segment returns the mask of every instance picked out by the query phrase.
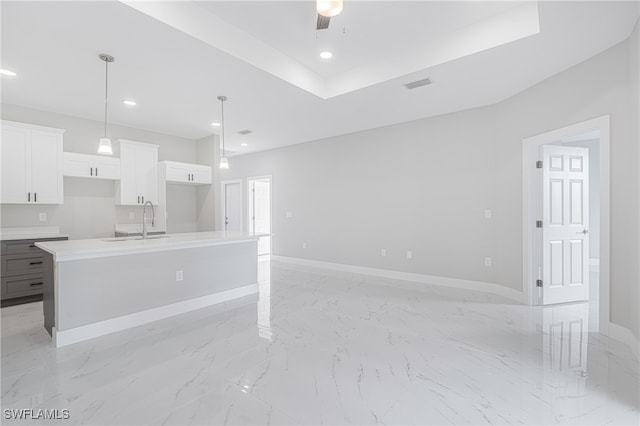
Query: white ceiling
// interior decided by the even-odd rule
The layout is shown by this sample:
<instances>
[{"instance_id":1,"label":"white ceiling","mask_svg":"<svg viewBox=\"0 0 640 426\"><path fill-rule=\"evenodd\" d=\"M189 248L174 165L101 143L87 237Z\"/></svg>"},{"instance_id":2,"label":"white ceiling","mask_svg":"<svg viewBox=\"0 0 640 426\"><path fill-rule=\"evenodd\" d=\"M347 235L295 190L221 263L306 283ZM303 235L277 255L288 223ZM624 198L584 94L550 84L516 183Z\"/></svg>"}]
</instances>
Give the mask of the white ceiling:
<instances>
[{"instance_id":1,"label":"white ceiling","mask_svg":"<svg viewBox=\"0 0 640 426\"><path fill-rule=\"evenodd\" d=\"M225 107L227 148L240 153L258 151L495 103L609 48L628 37L639 14L639 2L439 2L370 2L346 0L343 15L333 19L328 31L315 32L315 3L307 1L261 2L50 2L2 2L2 67L18 71L18 77L2 77L2 102L102 121L105 65L96 56L105 52L117 57L110 69L110 122L195 139L220 131L209 124L221 117L217 94L229 97ZM402 84L428 77L434 84L409 91ZM326 47L336 54L330 61L321 61L316 54ZM139 106L125 107L120 100L133 97ZM236 133L244 128L254 132L246 137Z\"/></svg>"}]
</instances>

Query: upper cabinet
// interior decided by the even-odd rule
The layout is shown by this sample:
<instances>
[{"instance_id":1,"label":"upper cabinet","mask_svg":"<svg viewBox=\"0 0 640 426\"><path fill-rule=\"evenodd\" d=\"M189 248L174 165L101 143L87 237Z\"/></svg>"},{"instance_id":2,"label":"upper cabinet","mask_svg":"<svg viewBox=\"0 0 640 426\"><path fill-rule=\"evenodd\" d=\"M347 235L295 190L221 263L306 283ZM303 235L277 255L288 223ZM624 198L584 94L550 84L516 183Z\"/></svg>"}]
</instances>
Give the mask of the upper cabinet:
<instances>
[{"instance_id":1,"label":"upper cabinet","mask_svg":"<svg viewBox=\"0 0 640 426\"><path fill-rule=\"evenodd\" d=\"M111 157L64 152L64 176L73 177L78 177L94 179L101 179L120 180L120 159Z\"/></svg>"},{"instance_id":2,"label":"upper cabinet","mask_svg":"<svg viewBox=\"0 0 640 426\"><path fill-rule=\"evenodd\" d=\"M147 200L157 205L158 201L158 145L144 143L120 139L120 181L116 183L116 204L121 205L139 205L144 204Z\"/></svg>"},{"instance_id":3,"label":"upper cabinet","mask_svg":"<svg viewBox=\"0 0 640 426\"><path fill-rule=\"evenodd\" d=\"M3 120L0 146L1 170L0 174L1 184L1 195L0 202L4 204L63 204L63 136L64 130L8 121Z\"/></svg>"},{"instance_id":4,"label":"upper cabinet","mask_svg":"<svg viewBox=\"0 0 640 426\"><path fill-rule=\"evenodd\" d=\"M196 184L211 184L212 180L212 171L211 167L202 165L169 161L164 161L160 163L161 170L160 168L161 175L164 171L164 176L167 183Z\"/></svg>"}]
</instances>

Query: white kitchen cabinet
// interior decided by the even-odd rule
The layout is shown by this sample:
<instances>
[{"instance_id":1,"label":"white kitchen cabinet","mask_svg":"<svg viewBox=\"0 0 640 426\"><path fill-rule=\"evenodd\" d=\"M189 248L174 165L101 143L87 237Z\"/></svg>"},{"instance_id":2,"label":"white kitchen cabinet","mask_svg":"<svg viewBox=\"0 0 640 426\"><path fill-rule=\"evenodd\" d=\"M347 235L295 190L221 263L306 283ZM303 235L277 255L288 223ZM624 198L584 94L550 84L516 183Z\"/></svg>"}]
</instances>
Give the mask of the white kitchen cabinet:
<instances>
[{"instance_id":1,"label":"white kitchen cabinet","mask_svg":"<svg viewBox=\"0 0 640 426\"><path fill-rule=\"evenodd\" d=\"M93 179L99 179L120 180L120 159L118 158L91 155L76 153L64 152L64 176L71 177L77 177Z\"/></svg>"},{"instance_id":2,"label":"white kitchen cabinet","mask_svg":"<svg viewBox=\"0 0 640 426\"><path fill-rule=\"evenodd\" d=\"M144 143L120 139L120 181L116 182L116 204L121 205L141 205L148 201L158 204L158 145Z\"/></svg>"},{"instance_id":3,"label":"white kitchen cabinet","mask_svg":"<svg viewBox=\"0 0 640 426\"><path fill-rule=\"evenodd\" d=\"M212 170L210 166L170 161L164 161L160 163L161 173L164 171L164 176L167 183L198 184L211 184L212 180Z\"/></svg>"},{"instance_id":4,"label":"white kitchen cabinet","mask_svg":"<svg viewBox=\"0 0 640 426\"><path fill-rule=\"evenodd\" d=\"M1 155L1 195L0 202L4 204L63 204L63 134L65 130L2 120L2 136L0 145Z\"/></svg>"}]
</instances>

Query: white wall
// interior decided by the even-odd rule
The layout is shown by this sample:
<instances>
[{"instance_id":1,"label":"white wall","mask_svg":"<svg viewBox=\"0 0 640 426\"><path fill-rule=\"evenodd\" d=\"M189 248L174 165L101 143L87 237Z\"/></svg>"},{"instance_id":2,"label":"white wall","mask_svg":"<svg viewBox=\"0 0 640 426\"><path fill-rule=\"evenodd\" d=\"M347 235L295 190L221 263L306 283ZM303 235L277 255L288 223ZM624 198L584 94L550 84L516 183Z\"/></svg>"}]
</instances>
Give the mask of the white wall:
<instances>
[{"instance_id":1,"label":"white wall","mask_svg":"<svg viewBox=\"0 0 640 426\"><path fill-rule=\"evenodd\" d=\"M522 291L522 139L607 114L611 116L611 209L612 225L611 320L638 334L638 297L639 275L638 263L639 207L638 146L637 129L637 101L633 118L630 105L637 94L637 63L637 44L638 30L636 25L632 41L626 41L584 62L495 105L327 139L231 159L231 169L221 174L221 179L234 179L260 175L273 175L273 253L278 255L495 283ZM493 266L489 269L482 264L485 256L493 257ZM484 208L493 210L492 220L484 220ZM405 250L413 250L413 260L406 260ZM380 257L380 248L387 248L387 257ZM286 211L294 213L291 219L285 217ZM307 249L302 249L302 242L307 242Z\"/></svg>"},{"instance_id":2,"label":"white wall","mask_svg":"<svg viewBox=\"0 0 640 426\"><path fill-rule=\"evenodd\" d=\"M135 206L121 207L114 204L114 185L112 181L102 181L73 178L64 178L64 204L59 206L29 205L0 205L0 227L33 226L58 226L72 238L87 238L113 236L115 223L141 223L142 208ZM1 119L65 129L64 140L64 151L96 154L97 143L103 132L103 123L54 113L36 110L14 105L2 104ZM109 125L108 135L114 141L120 138L159 144L159 161L168 160L195 163L197 159L196 141L117 125ZM184 232L195 231L197 226L197 216L196 191L193 187L183 186L172 186L168 191L168 217L167 227L170 232ZM42 212L47 213L47 222L40 222L38 215ZM114 156L119 156L119 144L114 143ZM134 212L134 220L129 220L129 212Z\"/></svg>"}]
</instances>

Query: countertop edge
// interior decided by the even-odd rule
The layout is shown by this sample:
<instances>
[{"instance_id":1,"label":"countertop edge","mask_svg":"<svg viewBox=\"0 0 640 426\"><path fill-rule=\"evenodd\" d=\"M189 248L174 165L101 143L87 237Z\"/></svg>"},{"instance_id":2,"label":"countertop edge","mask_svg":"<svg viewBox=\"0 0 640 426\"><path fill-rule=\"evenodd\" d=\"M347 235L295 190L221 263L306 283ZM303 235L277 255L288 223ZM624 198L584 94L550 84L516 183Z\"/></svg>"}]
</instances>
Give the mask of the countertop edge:
<instances>
[{"instance_id":1,"label":"countertop edge","mask_svg":"<svg viewBox=\"0 0 640 426\"><path fill-rule=\"evenodd\" d=\"M179 241L168 244L132 246L125 246L103 247L84 249L71 249L66 251L52 250L47 248L47 242L36 242L37 247L53 255L54 261L59 262L88 259L110 257L166 251L222 245L226 245L254 241L259 240L260 236L248 236L228 239L207 239L192 241Z\"/></svg>"}]
</instances>

